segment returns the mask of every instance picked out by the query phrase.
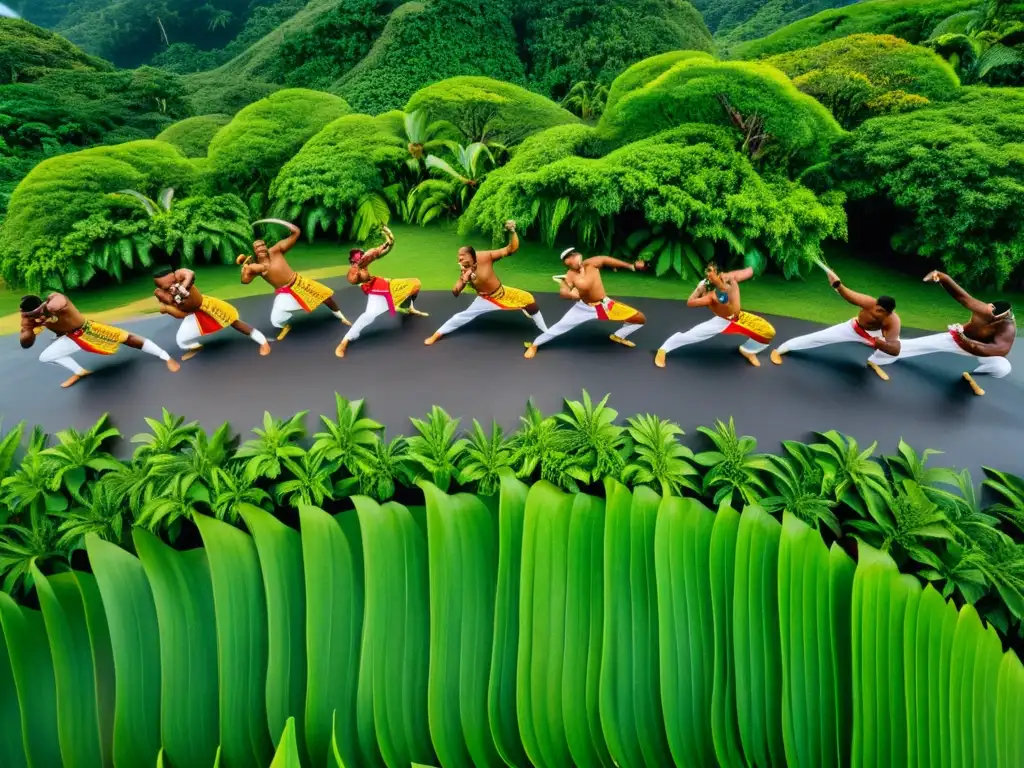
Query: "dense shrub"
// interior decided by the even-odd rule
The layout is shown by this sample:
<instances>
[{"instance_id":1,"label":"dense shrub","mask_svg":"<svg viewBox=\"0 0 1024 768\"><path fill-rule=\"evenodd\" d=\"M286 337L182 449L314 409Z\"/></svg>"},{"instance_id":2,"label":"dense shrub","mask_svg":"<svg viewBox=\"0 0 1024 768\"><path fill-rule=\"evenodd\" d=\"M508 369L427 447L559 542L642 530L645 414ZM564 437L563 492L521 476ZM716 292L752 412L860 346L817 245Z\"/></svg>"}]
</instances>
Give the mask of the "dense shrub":
<instances>
[{"instance_id":1,"label":"dense shrub","mask_svg":"<svg viewBox=\"0 0 1024 768\"><path fill-rule=\"evenodd\" d=\"M734 58L753 59L815 46L827 41L860 33L890 34L916 44L925 40L938 23L952 14L973 9L978 4L976 0L863 0L848 6L823 12L791 24L764 38L734 46L730 52Z\"/></svg>"},{"instance_id":2,"label":"dense shrub","mask_svg":"<svg viewBox=\"0 0 1024 768\"><path fill-rule=\"evenodd\" d=\"M308 237L313 238L318 228L325 231L332 227L340 234L350 231L361 203L380 199L384 190L402 170L409 155L405 142L395 133L389 116L348 115L335 120L305 144L295 156L285 164L271 188L275 211L299 222Z\"/></svg>"},{"instance_id":3,"label":"dense shrub","mask_svg":"<svg viewBox=\"0 0 1024 768\"><path fill-rule=\"evenodd\" d=\"M612 83L604 110L612 107L626 94L642 87L661 76L665 72L681 61L696 58L710 60L714 57L705 51L677 50L646 58L633 64L620 74Z\"/></svg>"},{"instance_id":4,"label":"dense shrub","mask_svg":"<svg viewBox=\"0 0 1024 768\"><path fill-rule=\"evenodd\" d=\"M0 229L0 275L9 285L39 290L85 287L95 279L117 280L150 268L154 262L181 265L215 258L230 262L252 235L246 205L235 195L188 195L198 187L198 170L171 145L160 141L137 141L110 147L98 147L49 159L34 168L12 194L8 215ZM129 189L151 199L147 206L133 196L119 193ZM173 189L175 194L154 199L163 188Z\"/></svg>"},{"instance_id":5,"label":"dense shrub","mask_svg":"<svg viewBox=\"0 0 1024 768\"><path fill-rule=\"evenodd\" d=\"M105 61L88 55L62 37L22 20L0 17L0 85L16 82L25 83L36 79L44 69L78 69L92 71L108 71L113 68Z\"/></svg>"},{"instance_id":6,"label":"dense shrub","mask_svg":"<svg viewBox=\"0 0 1024 768\"><path fill-rule=\"evenodd\" d=\"M763 121L763 132L770 137L763 144L763 158L775 166L804 166L824 159L830 145L839 137L841 130L827 109L813 99L799 92L786 76L770 66L755 63L719 62L691 59L678 63L647 85L626 95L612 108L606 110L598 126L601 134L620 144L648 136L684 123L733 124L719 97L724 95L731 106L746 118L755 116Z\"/></svg>"},{"instance_id":7,"label":"dense shrub","mask_svg":"<svg viewBox=\"0 0 1024 768\"><path fill-rule=\"evenodd\" d=\"M224 126L231 122L231 116L214 114L189 118L174 124L166 129L157 136L157 140L169 143L177 147L187 158L195 158L206 157L209 146L215 134Z\"/></svg>"},{"instance_id":8,"label":"dense shrub","mask_svg":"<svg viewBox=\"0 0 1024 768\"><path fill-rule=\"evenodd\" d=\"M889 35L860 34L825 43L821 45L767 58L765 62L780 69L792 78L800 90L813 96L827 106L845 127L850 127L873 115L904 111L927 104L931 100L948 100L958 95L959 81L952 67L934 52Z\"/></svg>"},{"instance_id":9,"label":"dense shrub","mask_svg":"<svg viewBox=\"0 0 1024 768\"><path fill-rule=\"evenodd\" d=\"M517 144L530 134L556 125L578 122L576 117L546 98L515 85L484 77L456 77L424 87L412 96L405 107L406 113L421 109L433 120L447 120L461 130L468 140L476 141L484 137L509 145Z\"/></svg>"},{"instance_id":10,"label":"dense shrub","mask_svg":"<svg viewBox=\"0 0 1024 768\"><path fill-rule=\"evenodd\" d=\"M438 80L466 75L482 75L513 83L524 81L524 68L517 55L516 38L507 6L499 0L435 0L428 4L408 2L393 12L386 27L362 61L339 80L332 90L343 95L359 111L374 114L400 108L417 91Z\"/></svg>"},{"instance_id":11,"label":"dense shrub","mask_svg":"<svg viewBox=\"0 0 1024 768\"><path fill-rule=\"evenodd\" d=\"M516 24L518 36L524 43L528 78L535 87L556 99L561 99L575 82L592 81L608 84L631 63L663 52L677 50L712 50L712 39L699 12L686 0L642 0L626 3L616 0L570 0L554 3L543 0L525 0L516 4Z\"/></svg>"},{"instance_id":12,"label":"dense shrub","mask_svg":"<svg viewBox=\"0 0 1024 768\"><path fill-rule=\"evenodd\" d=\"M1024 93L1014 89L966 89L963 99L905 115L875 118L864 123L839 146L831 168L831 177L855 199L884 199L903 216L902 225L892 238L897 251L941 262L948 273L973 284L1003 286L1024 259L1024 220L1019 213L1024 194Z\"/></svg>"},{"instance_id":13,"label":"dense shrub","mask_svg":"<svg viewBox=\"0 0 1024 768\"><path fill-rule=\"evenodd\" d=\"M245 108L215 135L209 146L210 169L217 184L228 190L240 190L247 194L255 188L266 189L282 167L311 137L338 117L350 113L351 109L343 99L334 95L302 89L289 89L277 92Z\"/></svg>"},{"instance_id":14,"label":"dense shrub","mask_svg":"<svg viewBox=\"0 0 1024 768\"><path fill-rule=\"evenodd\" d=\"M831 194L818 199L810 190L781 178L761 178L747 157L737 151L729 130L717 126L688 124L625 146L599 159L585 158L572 154L589 141L584 128L557 128L530 138L508 165L491 173L475 198L461 224L464 232L476 227L498 240L505 221L514 218L525 230L534 226L545 239L553 242L562 230L571 230L575 239L590 246L622 245L622 237L643 226L664 228L666 237L691 244L699 240L727 244L742 242L748 250L758 249L791 275L819 252L822 240L846 236L842 197Z\"/></svg>"}]
</instances>

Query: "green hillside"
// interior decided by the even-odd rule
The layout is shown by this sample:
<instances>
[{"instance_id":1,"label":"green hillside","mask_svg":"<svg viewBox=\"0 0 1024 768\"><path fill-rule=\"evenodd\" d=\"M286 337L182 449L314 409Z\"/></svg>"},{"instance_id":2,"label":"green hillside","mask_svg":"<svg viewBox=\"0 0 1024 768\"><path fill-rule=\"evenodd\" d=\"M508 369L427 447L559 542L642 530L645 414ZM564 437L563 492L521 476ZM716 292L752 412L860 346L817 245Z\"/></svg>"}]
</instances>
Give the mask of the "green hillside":
<instances>
[{"instance_id":1,"label":"green hillside","mask_svg":"<svg viewBox=\"0 0 1024 768\"><path fill-rule=\"evenodd\" d=\"M695 0L694 5L702 13L707 24L717 39L736 42L763 37L786 25L821 11L849 5L859 0Z\"/></svg>"}]
</instances>

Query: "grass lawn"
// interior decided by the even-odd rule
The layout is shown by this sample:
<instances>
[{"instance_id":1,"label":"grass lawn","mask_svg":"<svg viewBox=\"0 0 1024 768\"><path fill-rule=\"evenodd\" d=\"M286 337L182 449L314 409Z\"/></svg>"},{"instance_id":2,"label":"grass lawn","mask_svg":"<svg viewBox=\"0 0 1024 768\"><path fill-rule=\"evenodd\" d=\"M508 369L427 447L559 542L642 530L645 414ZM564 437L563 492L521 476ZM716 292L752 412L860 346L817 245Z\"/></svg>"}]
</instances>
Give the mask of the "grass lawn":
<instances>
[{"instance_id":1,"label":"grass lawn","mask_svg":"<svg viewBox=\"0 0 1024 768\"><path fill-rule=\"evenodd\" d=\"M840 245L828 253L828 262L852 289L873 295L886 294L894 295L905 327L942 331L950 323L967 319L940 287L923 283L920 279L851 257ZM396 246L391 254L375 270L387 277L419 277L425 290L449 290L457 278L456 253L463 241L451 226L419 227L395 224ZM743 307L751 311L834 324L850 317L852 308L830 290L819 272L806 281L788 280L776 275L766 275L743 286ZM136 278L123 284L72 294L76 305L88 315L110 322L158 311L150 278ZM534 242L524 242L519 252L499 265L498 271L504 283L534 292L557 292L558 286L550 277L564 271L557 255L569 243L553 248ZM604 277L609 295L685 300L694 286L669 277L658 279L652 274L608 273ZM302 242L289 254L293 268L319 280L345 275L349 244ZM245 287L239 281L239 268L233 264L203 266L198 269L198 284L205 293L225 299L268 293L268 287L261 279ZM0 333L15 333L18 328L18 294L0 288ZM1007 295L1015 304L1024 305L1024 294ZM476 236L469 241L478 248L489 247Z\"/></svg>"}]
</instances>

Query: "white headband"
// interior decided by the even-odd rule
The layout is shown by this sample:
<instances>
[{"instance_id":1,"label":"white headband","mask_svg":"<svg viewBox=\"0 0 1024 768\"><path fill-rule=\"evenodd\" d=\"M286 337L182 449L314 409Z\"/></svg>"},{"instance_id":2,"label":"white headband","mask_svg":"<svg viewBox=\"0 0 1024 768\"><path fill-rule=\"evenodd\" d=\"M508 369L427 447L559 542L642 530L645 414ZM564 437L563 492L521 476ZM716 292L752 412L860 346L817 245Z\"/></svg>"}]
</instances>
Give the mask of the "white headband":
<instances>
[{"instance_id":1,"label":"white headband","mask_svg":"<svg viewBox=\"0 0 1024 768\"><path fill-rule=\"evenodd\" d=\"M562 252L560 256L560 260L564 261L567 257L576 252L575 247L571 247Z\"/></svg>"}]
</instances>

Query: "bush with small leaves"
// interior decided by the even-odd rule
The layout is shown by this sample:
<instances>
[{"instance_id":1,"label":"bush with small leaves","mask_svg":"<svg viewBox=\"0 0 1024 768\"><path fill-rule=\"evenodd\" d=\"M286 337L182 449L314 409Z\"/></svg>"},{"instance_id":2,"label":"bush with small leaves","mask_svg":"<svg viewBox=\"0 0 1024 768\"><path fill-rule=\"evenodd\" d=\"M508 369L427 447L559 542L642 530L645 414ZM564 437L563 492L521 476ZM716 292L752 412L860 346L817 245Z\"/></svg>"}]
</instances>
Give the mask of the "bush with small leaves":
<instances>
[{"instance_id":1,"label":"bush with small leaves","mask_svg":"<svg viewBox=\"0 0 1024 768\"><path fill-rule=\"evenodd\" d=\"M710 53L700 50L675 50L640 60L621 73L612 83L605 108L610 108L618 102L624 95L643 87L663 74L681 61L692 59L714 60L714 56Z\"/></svg>"},{"instance_id":2,"label":"bush with small leaves","mask_svg":"<svg viewBox=\"0 0 1024 768\"><path fill-rule=\"evenodd\" d=\"M155 139L171 144L176 147L188 158L197 158L206 157L209 146L216 133L224 126L231 122L231 118L227 115L214 114L188 118L172 125L159 134Z\"/></svg>"}]
</instances>

